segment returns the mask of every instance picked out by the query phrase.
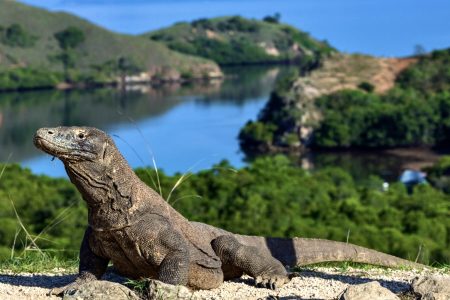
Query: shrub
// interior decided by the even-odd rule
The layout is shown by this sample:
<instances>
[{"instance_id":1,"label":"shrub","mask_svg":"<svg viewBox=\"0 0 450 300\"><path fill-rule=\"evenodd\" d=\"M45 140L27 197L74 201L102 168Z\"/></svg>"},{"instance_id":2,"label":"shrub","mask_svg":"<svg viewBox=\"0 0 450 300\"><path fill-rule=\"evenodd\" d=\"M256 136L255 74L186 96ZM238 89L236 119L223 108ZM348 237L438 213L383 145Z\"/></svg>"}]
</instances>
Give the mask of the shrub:
<instances>
[{"instance_id":1,"label":"shrub","mask_svg":"<svg viewBox=\"0 0 450 300\"><path fill-rule=\"evenodd\" d=\"M358 86L358 88L362 90L370 93L374 91L375 87L374 85L368 82L364 81L365 82L361 82Z\"/></svg>"},{"instance_id":2,"label":"shrub","mask_svg":"<svg viewBox=\"0 0 450 300\"><path fill-rule=\"evenodd\" d=\"M34 45L37 38L36 36L30 34L19 24L14 23L8 27L4 28L0 28L0 41L4 44L13 47L20 47L24 48L31 47Z\"/></svg>"},{"instance_id":3,"label":"shrub","mask_svg":"<svg viewBox=\"0 0 450 300\"><path fill-rule=\"evenodd\" d=\"M280 13L276 13L272 16L268 15L263 18L263 21L268 23L279 24L281 17Z\"/></svg>"},{"instance_id":4,"label":"shrub","mask_svg":"<svg viewBox=\"0 0 450 300\"><path fill-rule=\"evenodd\" d=\"M246 167L235 171L225 160L209 170L189 175L189 179L175 189L168 201L185 216L191 220L203 222L242 234L287 237L294 236L324 238L345 241L349 229L351 233L349 242L376 249L407 258L415 258L418 247L422 245L425 253L423 262L449 263L449 241L446 237L450 231L449 206L450 196L430 186L416 187L410 196L402 184L393 184L387 192L381 192L380 180L374 180L372 185L358 186L350 175L341 169L326 168L311 174L295 166L284 156L257 158ZM9 199L13 200L22 222L33 236L45 231L37 243L42 249L67 250L53 252L65 257L74 257L77 253L86 225L87 210L79 194L67 180L34 175L28 170L15 165L8 165L0 181L0 217L5 221L0 233L0 254L7 258L18 224ZM167 176L160 172L162 195L166 197L181 175ZM136 169L137 175L150 186L156 188L150 177L155 177L154 170ZM18 237L15 250L20 253L26 240L22 231ZM59 221L56 226L50 226Z\"/></svg>"},{"instance_id":5,"label":"shrub","mask_svg":"<svg viewBox=\"0 0 450 300\"><path fill-rule=\"evenodd\" d=\"M217 28L218 30L223 31L228 31L249 32L255 32L259 30L259 26L257 22L252 20L246 19L239 16L234 16L218 23Z\"/></svg>"},{"instance_id":6,"label":"shrub","mask_svg":"<svg viewBox=\"0 0 450 300\"><path fill-rule=\"evenodd\" d=\"M214 29L214 25L211 20L204 18L200 18L202 19L198 19L191 22L191 25L196 28L199 28L207 30L212 30Z\"/></svg>"},{"instance_id":7,"label":"shrub","mask_svg":"<svg viewBox=\"0 0 450 300\"><path fill-rule=\"evenodd\" d=\"M437 133L443 129L437 110L438 104L433 104L430 100L411 90L395 89L383 96L364 93L360 91L342 91L319 98L316 102L323 115L323 120L314 133L313 145L317 147L332 148L363 147L390 147L420 145L434 145L437 140Z\"/></svg>"},{"instance_id":8,"label":"shrub","mask_svg":"<svg viewBox=\"0 0 450 300\"><path fill-rule=\"evenodd\" d=\"M0 90L15 90L26 89L47 88L51 88L56 86L62 79L61 74L40 69L19 68L17 69L13 69L1 72L0 75Z\"/></svg>"},{"instance_id":9,"label":"shrub","mask_svg":"<svg viewBox=\"0 0 450 300\"><path fill-rule=\"evenodd\" d=\"M248 149L257 150L265 150L270 147L273 143L274 133L276 130L276 126L270 123L255 122L249 121L247 123L240 132L238 137L241 142L241 147Z\"/></svg>"}]
</instances>

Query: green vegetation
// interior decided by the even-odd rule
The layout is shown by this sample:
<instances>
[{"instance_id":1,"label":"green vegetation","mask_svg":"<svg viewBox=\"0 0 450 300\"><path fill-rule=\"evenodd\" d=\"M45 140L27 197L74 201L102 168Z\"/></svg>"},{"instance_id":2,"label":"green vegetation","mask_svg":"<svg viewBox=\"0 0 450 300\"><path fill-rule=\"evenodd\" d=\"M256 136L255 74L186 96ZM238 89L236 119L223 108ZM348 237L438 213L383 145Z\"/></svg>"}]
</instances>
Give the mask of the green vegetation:
<instances>
[{"instance_id":1,"label":"green vegetation","mask_svg":"<svg viewBox=\"0 0 450 300\"><path fill-rule=\"evenodd\" d=\"M151 40L162 42L172 49L181 52L211 59L222 65L293 62L299 63L305 60L317 60L335 50L325 42L320 42L312 38L307 34L285 24L279 24L280 14L267 17L262 21L247 19L238 16L209 19L201 19L188 23L177 23L171 27L146 34Z\"/></svg>"},{"instance_id":2,"label":"green vegetation","mask_svg":"<svg viewBox=\"0 0 450 300\"><path fill-rule=\"evenodd\" d=\"M374 91L375 90L375 86L372 84L368 82L365 81L361 83L358 86L358 88L362 90L370 93Z\"/></svg>"},{"instance_id":3,"label":"green vegetation","mask_svg":"<svg viewBox=\"0 0 450 300\"><path fill-rule=\"evenodd\" d=\"M264 17L263 20L265 22L271 23L278 24L280 23L281 15L279 13L275 13L273 16L269 15Z\"/></svg>"},{"instance_id":4,"label":"green vegetation","mask_svg":"<svg viewBox=\"0 0 450 300\"><path fill-rule=\"evenodd\" d=\"M450 91L450 72L448 71L450 66L450 49L444 49L446 50L433 51L431 54L420 57L419 62L413 65L400 74L397 81L398 84L402 89L413 88L424 94L448 92Z\"/></svg>"},{"instance_id":5,"label":"green vegetation","mask_svg":"<svg viewBox=\"0 0 450 300\"><path fill-rule=\"evenodd\" d=\"M248 121L244 128L240 131L239 136L241 143L241 147L249 152L249 148L255 152L266 152L270 150L272 143L273 145L274 135L277 127L271 123L265 123L258 121L254 122L252 121Z\"/></svg>"},{"instance_id":6,"label":"green vegetation","mask_svg":"<svg viewBox=\"0 0 450 300\"><path fill-rule=\"evenodd\" d=\"M77 57L74 50L85 40L85 36L83 31L76 27L71 26L63 30L58 32L53 35L58 42L59 46L61 49L61 53L55 56L55 59L59 60L63 64L64 76L66 81L70 80L69 79L68 72L69 68L73 68L75 65Z\"/></svg>"},{"instance_id":7,"label":"green vegetation","mask_svg":"<svg viewBox=\"0 0 450 300\"><path fill-rule=\"evenodd\" d=\"M0 270L7 270L14 273L33 273L54 272L72 274L78 271L79 262L78 258L70 259L72 258L54 256L51 252L47 251L40 252L31 250L29 251L25 251L20 255L3 259L0 262Z\"/></svg>"},{"instance_id":8,"label":"green vegetation","mask_svg":"<svg viewBox=\"0 0 450 300\"><path fill-rule=\"evenodd\" d=\"M55 87L63 79L60 73L40 69L22 68L18 68L0 72L0 91L11 90L26 89L49 88Z\"/></svg>"},{"instance_id":9,"label":"green vegetation","mask_svg":"<svg viewBox=\"0 0 450 300\"><path fill-rule=\"evenodd\" d=\"M55 33L54 36L58 42L61 49L66 50L74 49L75 48L85 40L85 36L83 32L83 31L76 27L71 26L62 31Z\"/></svg>"},{"instance_id":10,"label":"green vegetation","mask_svg":"<svg viewBox=\"0 0 450 300\"><path fill-rule=\"evenodd\" d=\"M311 147L328 149L341 148L386 148L404 146L441 146L450 144L450 76L448 70L450 66L450 48L420 57L418 62L405 69L398 77L393 88L382 95L374 93L374 86L368 82L362 82L353 90L342 90L313 99L314 106L320 115L316 124L305 124L302 119L306 113L311 113L311 109L304 106L300 95L295 93L294 83L299 78L294 76L282 79L266 106L260 114L257 122L250 122L241 130L240 139L243 148L248 154L266 152L277 147L297 147L301 144ZM301 142L297 134L301 126L308 127L308 125L313 129L312 139Z\"/></svg>"},{"instance_id":11,"label":"green vegetation","mask_svg":"<svg viewBox=\"0 0 450 300\"><path fill-rule=\"evenodd\" d=\"M418 63L405 70L398 78L396 87L383 95L379 95L357 91L342 91L317 99L316 103L323 115L323 120L315 132L313 146L324 148L368 147L372 148L406 146L431 145L441 145L450 143L450 89L448 69L450 65L450 49L434 52L428 56L422 57Z\"/></svg>"},{"instance_id":12,"label":"green vegetation","mask_svg":"<svg viewBox=\"0 0 450 300\"><path fill-rule=\"evenodd\" d=\"M120 71L108 73L102 73L99 69L110 61L117 62L124 59L139 67L126 69L128 73L134 74L141 70L149 71L156 76L164 78L164 73L168 70L181 74L187 72L207 74L209 70L217 70L217 65L211 61L178 53L169 49L161 43L155 42L143 37L119 34L111 32L72 15L64 13L55 13L23 4L13 1L0 0L0 55L1 59L0 74L4 72L12 72L16 69L30 69L25 72L32 73L36 70L41 70L42 74L47 71L51 77L54 73L64 73L59 78L60 82L65 79L72 83L81 82L96 83L115 82L116 78L121 76ZM0 85L0 89L13 89L17 88L7 85ZM20 90L28 86L19 86Z\"/></svg>"},{"instance_id":13,"label":"green vegetation","mask_svg":"<svg viewBox=\"0 0 450 300\"><path fill-rule=\"evenodd\" d=\"M402 184L393 184L387 192L382 192L380 179L372 178L360 185L356 185L352 177L340 169L328 168L311 174L295 166L283 155L271 158L259 158L247 167L235 171L227 162L222 162L210 170L184 176L181 185L171 192L181 175L169 176L160 173L163 196L178 210L189 219L208 223L237 233L285 237L291 236L316 237L344 241L349 237L349 242L369 247L414 260L419 255L419 261L427 263L446 263L450 261L449 243L450 219L449 195L428 185L417 186L410 195ZM34 248L32 241L48 255L71 258L76 255L86 223L86 208L75 189L68 181L34 175L16 165L8 165L0 181L0 212L3 226L0 230L1 257L11 257L11 249L14 244L15 255L20 257ZM154 170L138 169L137 174L153 188ZM12 200L24 227L22 228L12 206Z\"/></svg>"},{"instance_id":14,"label":"green vegetation","mask_svg":"<svg viewBox=\"0 0 450 300\"><path fill-rule=\"evenodd\" d=\"M14 251L25 250L35 252L40 248L53 255L75 257L83 233L80 229L86 224L86 210L79 195L67 180L33 175L30 171L21 169L18 165L7 165L0 180L0 216L2 223L0 230L0 255L4 258L11 257Z\"/></svg>"},{"instance_id":15,"label":"green vegetation","mask_svg":"<svg viewBox=\"0 0 450 300\"><path fill-rule=\"evenodd\" d=\"M36 68L29 68L23 67L10 69L0 72L0 91L18 91L40 89L49 89L54 88L64 81L82 86L89 85L101 85L113 82L116 75L129 74L129 72L121 73L117 67L113 69L109 69L103 66L108 65L108 64L93 67L93 70L87 73L73 68L74 65L70 55L66 57L64 53L61 53L61 55L54 58L64 60L64 64L68 64L64 72L59 72Z\"/></svg>"},{"instance_id":16,"label":"green vegetation","mask_svg":"<svg viewBox=\"0 0 450 300\"><path fill-rule=\"evenodd\" d=\"M8 46L13 47L20 47L24 48L33 46L37 38L26 31L23 28L20 24L14 23L7 27L0 26L0 42Z\"/></svg>"},{"instance_id":17,"label":"green vegetation","mask_svg":"<svg viewBox=\"0 0 450 300\"><path fill-rule=\"evenodd\" d=\"M193 55L196 55L209 58L221 64L249 64L261 62L272 62L276 61L271 57L262 49L249 41L244 39L237 42L231 41L233 42L227 43L206 38L198 38L189 45L170 45L169 47L175 50Z\"/></svg>"},{"instance_id":18,"label":"green vegetation","mask_svg":"<svg viewBox=\"0 0 450 300\"><path fill-rule=\"evenodd\" d=\"M444 156L432 167L426 169L425 171L427 174L427 179L433 186L449 195L450 193L450 156Z\"/></svg>"},{"instance_id":19,"label":"green vegetation","mask_svg":"<svg viewBox=\"0 0 450 300\"><path fill-rule=\"evenodd\" d=\"M248 154L268 152L275 145L294 146L298 141L297 135L282 135L282 132L287 131L296 126L296 120L300 119L299 111L296 107L295 97L290 96L290 89L299 74L297 70L291 70L277 81L274 89L267 104L259 114L258 121L249 121L241 130L238 137L240 142L241 148Z\"/></svg>"},{"instance_id":20,"label":"green vegetation","mask_svg":"<svg viewBox=\"0 0 450 300\"><path fill-rule=\"evenodd\" d=\"M323 120L315 132L313 146L323 148L369 147L373 148L407 146L433 145L447 142L448 136L441 135L442 132L448 132L448 120L446 116L450 114L450 94L437 96L427 97L414 90L393 89L387 94L382 96L356 91L343 91L317 99L316 103L323 114Z\"/></svg>"}]
</instances>

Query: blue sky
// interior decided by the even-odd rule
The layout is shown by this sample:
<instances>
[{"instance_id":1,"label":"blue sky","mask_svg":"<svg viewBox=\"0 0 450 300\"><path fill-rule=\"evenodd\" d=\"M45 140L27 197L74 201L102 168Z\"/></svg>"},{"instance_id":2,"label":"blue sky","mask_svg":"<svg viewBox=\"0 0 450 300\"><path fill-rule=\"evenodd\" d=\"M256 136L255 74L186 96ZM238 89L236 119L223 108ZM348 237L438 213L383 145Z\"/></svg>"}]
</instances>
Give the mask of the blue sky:
<instances>
[{"instance_id":1,"label":"blue sky","mask_svg":"<svg viewBox=\"0 0 450 300\"><path fill-rule=\"evenodd\" d=\"M202 17L211 17L227 15L240 15L253 18L261 18L266 15L278 12L282 15L282 21L293 25L320 39L327 39L332 45L345 52L357 52L383 56L406 56L412 54L415 46L419 44L428 50L450 47L450 0L209 0L127 0L23 0L23 2L55 11L66 11L82 17L114 31L135 34L167 26L179 21L188 21Z\"/></svg>"}]
</instances>

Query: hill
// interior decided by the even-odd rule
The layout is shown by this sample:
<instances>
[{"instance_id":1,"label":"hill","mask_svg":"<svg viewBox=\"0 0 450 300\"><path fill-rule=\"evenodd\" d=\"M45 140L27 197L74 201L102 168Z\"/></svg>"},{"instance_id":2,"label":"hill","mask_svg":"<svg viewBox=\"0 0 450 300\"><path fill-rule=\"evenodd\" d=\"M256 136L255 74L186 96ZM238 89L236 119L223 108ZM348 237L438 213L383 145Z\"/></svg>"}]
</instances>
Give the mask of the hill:
<instances>
[{"instance_id":1,"label":"hill","mask_svg":"<svg viewBox=\"0 0 450 300\"><path fill-rule=\"evenodd\" d=\"M211 59L222 65L241 64L280 63L294 62L307 64L315 62L321 57L335 51L327 42L321 42L311 37L306 33L286 24L282 24L275 18L267 17L262 21L234 16L209 19L201 19L190 22L181 22L167 28L144 34L151 40L165 43L169 48L183 53L195 55Z\"/></svg>"},{"instance_id":2,"label":"hill","mask_svg":"<svg viewBox=\"0 0 450 300\"><path fill-rule=\"evenodd\" d=\"M216 64L208 60L178 53L169 49L164 45L139 36L134 36L114 33L75 16L65 13L55 13L26 5L14 1L0 0L0 71L22 68L30 68L40 70L56 72L63 72L62 53L73 60L73 73L88 73L98 76L108 77L120 71L120 64L128 64L121 69L135 73L142 71L149 72L150 76L160 78L177 79L181 76L188 77L202 77L215 76L220 73ZM81 32L82 38L76 46L63 49L55 35L69 28Z\"/></svg>"},{"instance_id":3,"label":"hill","mask_svg":"<svg viewBox=\"0 0 450 300\"><path fill-rule=\"evenodd\" d=\"M450 48L418 57L400 59L338 54L327 59L320 67L306 76L292 74L278 83L278 88L273 92L267 105L261 112L256 122L249 122L241 131L240 136L241 144L247 153L292 150L303 150L310 147L326 149L371 148L382 148L416 146L436 146L448 144L450 105L448 78L448 69L450 65Z\"/></svg>"}]
</instances>

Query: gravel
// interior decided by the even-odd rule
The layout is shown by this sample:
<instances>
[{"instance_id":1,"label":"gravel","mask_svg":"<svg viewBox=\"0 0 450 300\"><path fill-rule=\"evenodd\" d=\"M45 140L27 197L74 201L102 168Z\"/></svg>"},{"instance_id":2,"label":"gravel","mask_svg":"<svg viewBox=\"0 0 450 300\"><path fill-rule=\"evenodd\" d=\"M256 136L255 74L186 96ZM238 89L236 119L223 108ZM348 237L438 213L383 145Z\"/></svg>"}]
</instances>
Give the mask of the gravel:
<instances>
[{"instance_id":1,"label":"gravel","mask_svg":"<svg viewBox=\"0 0 450 300\"><path fill-rule=\"evenodd\" d=\"M409 290L411 281L417 276L435 274L450 278L450 274L437 270L397 270L376 268L364 269L349 268L344 270L339 268L320 267L311 269L306 269L296 274L290 282L276 291L253 287L253 280L245 276L238 280L224 283L219 289L193 292L196 298L213 300L226 299L284 299L336 299L345 289L348 285L364 283L375 280L396 294ZM59 270L51 273L33 274L21 273L16 275L6 271L0 271L0 299L4 300L29 299L35 300L40 299L61 299L55 296L46 296L51 288L62 286L73 281L76 275L71 274L65 274ZM114 280L114 275L109 276Z\"/></svg>"}]
</instances>

